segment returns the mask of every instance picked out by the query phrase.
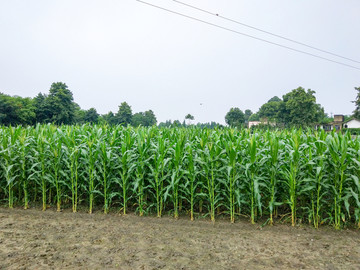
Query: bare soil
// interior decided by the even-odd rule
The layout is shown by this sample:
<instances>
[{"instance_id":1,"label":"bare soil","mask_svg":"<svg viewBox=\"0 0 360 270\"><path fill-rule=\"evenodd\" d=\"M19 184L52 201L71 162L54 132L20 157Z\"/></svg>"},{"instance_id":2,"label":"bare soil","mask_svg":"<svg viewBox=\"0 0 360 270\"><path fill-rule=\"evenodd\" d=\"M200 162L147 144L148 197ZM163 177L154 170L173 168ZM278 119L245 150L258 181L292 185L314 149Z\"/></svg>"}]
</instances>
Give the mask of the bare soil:
<instances>
[{"instance_id":1,"label":"bare soil","mask_svg":"<svg viewBox=\"0 0 360 270\"><path fill-rule=\"evenodd\" d=\"M139 217L132 214L126 215L95 213L91 215L86 213L56 212L50 209L45 212L35 209L28 210L0 208L0 269L360 269L360 230L347 230L337 231L330 227L326 227L316 230L309 226L302 225L294 228L285 224L261 227L251 224L245 220L232 224L224 220L218 221L214 224L205 219L192 222L184 217L176 220L170 217Z\"/></svg>"}]
</instances>

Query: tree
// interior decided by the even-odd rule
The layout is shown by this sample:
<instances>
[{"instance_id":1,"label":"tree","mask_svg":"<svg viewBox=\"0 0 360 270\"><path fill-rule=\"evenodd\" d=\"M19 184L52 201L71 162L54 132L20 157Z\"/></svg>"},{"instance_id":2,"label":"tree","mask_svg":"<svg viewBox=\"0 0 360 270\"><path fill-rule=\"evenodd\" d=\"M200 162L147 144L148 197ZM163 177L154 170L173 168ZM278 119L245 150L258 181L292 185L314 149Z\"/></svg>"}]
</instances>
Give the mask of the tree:
<instances>
[{"instance_id":1,"label":"tree","mask_svg":"<svg viewBox=\"0 0 360 270\"><path fill-rule=\"evenodd\" d=\"M240 127L244 124L245 120L245 117L243 112L238 108L231 108L229 112L227 113L225 117L225 121L229 126L236 127Z\"/></svg>"},{"instance_id":2,"label":"tree","mask_svg":"<svg viewBox=\"0 0 360 270\"><path fill-rule=\"evenodd\" d=\"M268 102L278 102L283 101L277 96L275 96L271 98Z\"/></svg>"},{"instance_id":3,"label":"tree","mask_svg":"<svg viewBox=\"0 0 360 270\"><path fill-rule=\"evenodd\" d=\"M248 121L260 121L260 117L259 117L258 113L256 113L252 114L249 118Z\"/></svg>"},{"instance_id":4,"label":"tree","mask_svg":"<svg viewBox=\"0 0 360 270\"><path fill-rule=\"evenodd\" d=\"M300 87L284 95L282 104L280 103L277 119L283 123L288 126L310 126L324 118L324 109L320 105L316 103L316 99L314 95L315 91L308 89L306 92L304 88Z\"/></svg>"},{"instance_id":5,"label":"tree","mask_svg":"<svg viewBox=\"0 0 360 270\"><path fill-rule=\"evenodd\" d=\"M17 96L11 96L0 93L0 124L7 125L31 125L35 123L35 109L32 98L24 98Z\"/></svg>"},{"instance_id":6,"label":"tree","mask_svg":"<svg viewBox=\"0 0 360 270\"><path fill-rule=\"evenodd\" d=\"M72 124L75 119L75 104L73 101L73 95L66 84L61 82L57 82L52 84L49 91L49 95L46 99L46 107L49 112L49 121L56 124Z\"/></svg>"},{"instance_id":7,"label":"tree","mask_svg":"<svg viewBox=\"0 0 360 270\"><path fill-rule=\"evenodd\" d=\"M149 111L135 113L132 117L132 125L135 126L147 126L145 127L156 125L157 122L156 117L152 110L147 110Z\"/></svg>"},{"instance_id":8,"label":"tree","mask_svg":"<svg viewBox=\"0 0 360 270\"><path fill-rule=\"evenodd\" d=\"M35 109L36 121L38 123L43 123L50 122L51 120L51 116L50 107L48 103L47 97L48 96L41 93L39 93L34 99L34 105Z\"/></svg>"},{"instance_id":9,"label":"tree","mask_svg":"<svg viewBox=\"0 0 360 270\"><path fill-rule=\"evenodd\" d=\"M246 124L248 122L251 115L253 114L251 110L250 109L246 109L244 115Z\"/></svg>"},{"instance_id":10,"label":"tree","mask_svg":"<svg viewBox=\"0 0 360 270\"><path fill-rule=\"evenodd\" d=\"M94 123L98 123L99 119L99 115L96 110L95 108L90 108L90 109L85 111L84 120L86 122L94 124Z\"/></svg>"},{"instance_id":11,"label":"tree","mask_svg":"<svg viewBox=\"0 0 360 270\"><path fill-rule=\"evenodd\" d=\"M145 111L144 115L145 121L144 126L153 126L157 124L157 120L155 115L153 111L151 110L147 110L149 111Z\"/></svg>"},{"instance_id":12,"label":"tree","mask_svg":"<svg viewBox=\"0 0 360 270\"><path fill-rule=\"evenodd\" d=\"M115 117L116 117L116 121L118 123L116 124L127 125L131 124L132 116L132 111L131 107L126 103L128 102L122 102Z\"/></svg>"},{"instance_id":13,"label":"tree","mask_svg":"<svg viewBox=\"0 0 360 270\"><path fill-rule=\"evenodd\" d=\"M16 106L15 101L11 96L0 93L0 124L7 125L16 125L20 121L18 115L18 109Z\"/></svg>"},{"instance_id":14,"label":"tree","mask_svg":"<svg viewBox=\"0 0 360 270\"><path fill-rule=\"evenodd\" d=\"M191 122L191 121L195 119L193 115L189 114L188 113L185 117L185 120L188 120L188 126Z\"/></svg>"},{"instance_id":15,"label":"tree","mask_svg":"<svg viewBox=\"0 0 360 270\"><path fill-rule=\"evenodd\" d=\"M114 125L118 122L117 121L116 117L113 112L110 111L110 112L104 115L102 115L102 117L103 121L104 121L110 125Z\"/></svg>"},{"instance_id":16,"label":"tree","mask_svg":"<svg viewBox=\"0 0 360 270\"><path fill-rule=\"evenodd\" d=\"M357 94L356 100L351 102L355 103L355 110L353 112L353 117L357 119L360 119L360 87L355 87L355 89L358 93Z\"/></svg>"},{"instance_id":17,"label":"tree","mask_svg":"<svg viewBox=\"0 0 360 270\"><path fill-rule=\"evenodd\" d=\"M258 113L259 118L265 118L270 121L274 121L276 122L278 120L279 116L280 107L282 103L282 100L278 101L271 101L272 99L269 100L269 101L261 106Z\"/></svg>"}]
</instances>

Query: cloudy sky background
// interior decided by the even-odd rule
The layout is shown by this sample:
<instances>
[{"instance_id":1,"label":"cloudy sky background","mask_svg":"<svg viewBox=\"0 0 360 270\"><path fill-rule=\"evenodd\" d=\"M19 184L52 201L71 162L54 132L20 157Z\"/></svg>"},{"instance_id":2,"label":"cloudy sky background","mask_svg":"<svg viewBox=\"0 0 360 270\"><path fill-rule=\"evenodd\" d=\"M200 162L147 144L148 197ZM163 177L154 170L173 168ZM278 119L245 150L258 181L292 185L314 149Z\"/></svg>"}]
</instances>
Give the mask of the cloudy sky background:
<instances>
[{"instance_id":1,"label":"cloudy sky background","mask_svg":"<svg viewBox=\"0 0 360 270\"><path fill-rule=\"evenodd\" d=\"M360 71L281 48L197 22L142 4L134 0L31 0L0 0L0 91L6 94L33 97L40 92L47 93L52 82L65 82L73 93L75 101L84 109L95 107L99 113L116 112L119 104L124 101L129 102L134 113L151 109L155 112L158 122L169 119L182 121L187 113L194 114L196 123L213 121L224 123L224 117L231 107L257 111L261 105L275 95L280 96L300 86L316 91L317 102L321 104L329 114L350 114L354 109L355 87L360 86ZM306 0L300 1L278 0L269 1L257 0L246 1L234 0L182 0L185 2L238 21L338 54L360 61L360 0ZM148 2L251 35L335 60L360 68L360 64L311 50L183 6L171 0L146 0Z\"/></svg>"}]
</instances>

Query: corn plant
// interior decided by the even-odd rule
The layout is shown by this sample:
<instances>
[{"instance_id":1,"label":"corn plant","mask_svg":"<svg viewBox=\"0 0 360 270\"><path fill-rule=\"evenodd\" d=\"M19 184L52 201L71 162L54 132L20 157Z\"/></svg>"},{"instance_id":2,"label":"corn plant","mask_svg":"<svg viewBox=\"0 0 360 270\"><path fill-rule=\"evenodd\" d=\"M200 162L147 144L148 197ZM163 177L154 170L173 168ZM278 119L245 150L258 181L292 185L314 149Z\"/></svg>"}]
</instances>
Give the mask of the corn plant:
<instances>
[{"instance_id":1,"label":"corn plant","mask_svg":"<svg viewBox=\"0 0 360 270\"><path fill-rule=\"evenodd\" d=\"M126 215L127 209L127 205L129 198L130 184L130 179L134 170L136 163L135 159L136 155L134 151L135 137L131 130L129 128L123 129L121 135L121 139L122 143L118 150L119 153L117 155L118 164L117 168L121 177L115 179L114 181L118 184L121 189L122 200L123 210L123 214Z\"/></svg>"},{"instance_id":2,"label":"corn plant","mask_svg":"<svg viewBox=\"0 0 360 270\"><path fill-rule=\"evenodd\" d=\"M93 210L94 199L95 189L95 183L97 175L97 170L96 170L98 159L98 154L99 152L97 148L97 141L101 134L101 129L96 129L91 131L86 129L87 136L82 136L85 143L85 147L83 150L83 159L86 164L87 172L87 190L89 198L89 213L91 214Z\"/></svg>"},{"instance_id":3,"label":"corn plant","mask_svg":"<svg viewBox=\"0 0 360 270\"><path fill-rule=\"evenodd\" d=\"M345 221L345 216L342 210L343 196L343 192L346 179L346 171L349 164L350 158L348 151L348 145L346 137L335 133L331 135L333 136L328 135L326 140L331 158L329 161L331 165L334 172L333 177L334 208L334 225L336 229L340 229L342 224L341 220Z\"/></svg>"},{"instance_id":4,"label":"corn plant","mask_svg":"<svg viewBox=\"0 0 360 270\"><path fill-rule=\"evenodd\" d=\"M16 180L19 175L18 165L19 159L17 155L15 149L16 145L15 143L19 135L20 129L18 128L14 128L10 126L7 130L8 132L4 134L2 140L2 147L1 152L2 160L1 164L3 169L5 181L6 181L6 188L8 196L8 204L9 208L13 208L14 202L14 188L16 184Z\"/></svg>"},{"instance_id":5,"label":"corn plant","mask_svg":"<svg viewBox=\"0 0 360 270\"><path fill-rule=\"evenodd\" d=\"M63 197L63 189L62 182L61 178L63 177L63 170L62 165L64 153L62 145L62 133L56 133L53 131L53 136L51 140L50 151L50 156L52 164L51 170L51 174L50 178L51 180L51 184L55 187L56 193L56 198L57 212L61 211L61 201Z\"/></svg>"},{"instance_id":6,"label":"corn plant","mask_svg":"<svg viewBox=\"0 0 360 270\"><path fill-rule=\"evenodd\" d=\"M251 223L254 224L257 218L257 213L259 210L259 214L262 215L262 209L261 192L260 188L265 185L262 183L263 179L260 169L263 167L266 160L266 156L264 157L262 151L259 151L259 149L262 149L257 147L258 138L256 132L248 139L247 152L247 159L245 159L245 173L247 180L247 191L250 198L250 213Z\"/></svg>"},{"instance_id":7,"label":"corn plant","mask_svg":"<svg viewBox=\"0 0 360 270\"><path fill-rule=\"evenodd\" d=\"M269 220L269 224L273 226L273 218L275 210L275 207L281 205L281 202L277 202L278 188L278 179L280 176L279 172L281 169L283 157L283 154L280 148L281 148L282 143L277 132L267 132L268 152L267 162L268 168L269 179L267 187L270 196L268 206L270 214Z\"/></svg>"},{"instance_id":8,"label":"corn plant","mask_svg":"<svg viewBox=\"0 0 360 270\"><path fill-rule=\"evenodd\" d=\"M106 134L99 141L99 159L100 157L99 171L102 177L102 192L98 191L99 194L103 196L104 200L104 213L107 214L109 210L111 202L113 197L117 195L117 192L113 192L111 189L111 185L113 181L114 176L113 176L115 169L115 162L117 158L114 153L115 149L116 137L107 135L104 131L103 133Z\"/></svg>"},{"instance_id":9,"label":"corn plant","mask_svg":"<svg viewBox=\"0 0 360 270\"><path fill-rule=\"evenodd\" d=\"M292 226L295 226L296 222L297 201L301 175L301 150L302 152L301 145L301 131L293 130L291 134L287 137L286 148L285 146L288 161L288 165L283 171L284 176L286 179L285 183L288 189L288 198L287 203L289 204L291 211L291 218Z\"/></svg>"},{"instance_id":10,"label":"corn plant","mask_svg":"<svg viewBox=\"0 0 360 270\"><path fill-rule=\"evenodd\" d=\"M33 142L33 138L27 133L29 133L29 129L23 129L22 132L17 141L17 145L16 146L19 152L20 173L21 182L23 191L24 206L24 210L29 208L29 206L28 183L32 175L31 174L29 168L28 168L33 161L31 160L33 159L30 153L29 152L29 147Z\"/></svg>"},{"instance_id":11,"label":"corn plant","mask_svg":"<svg viewBox=\"0 0 360 270\"><path fill-rule=\"evenodd\" d=\"M181 181L184 175L184 171L182 165L185 158L185 134L180 133L175 144L171 147L170 151L172 152L172 162L171 166L172 172L169 185L164 195L165 198L167 198L170 191L171 193L171 198L173 203L174 217L177 219L179 215L179 188L181 184Z\"/></svg>"},{"instance_id":12,"label":"corn plant","mask_svg":"<svg viewBox=\"0 0 360 270\"><path fill-rule=\"evenodd\" d=\"M157 218L162 216L163 203L164 191L164 182L168 175L166 171L166 167L171 159L168 157L169 147L168 139L163 136L159 136L156 142L151 142L151 147L150 151L152 154L152 159L149 164L150 174L153 180L154 181L150 181L150 185L154 191L154 193L156 200L155 204L156 208Z\"/></svg>"},{"instance_id":13,"label":"corn plant","mask_svg":"<svg viewBox=\"0 0 360 270\"><path fill-rule=\"evenodd\" d=\"M347 209L349 213L350 204L348 201L351 197L352 198L354 209L355 222L357 223L357 226L360 230L360 180L359 182L360 176L360 142L359 137L353 141L352 146L353 151L352 152L352 158L351 156L352 163L351 168L352 170L351 179L353 183L350 187L347 188L348 194L346 200L347 200Z\"/></svg>"},{"instance_id":14,"label":"corn plant","mask_svg":"<svg viewBox=\"0 0 360 270\"><path fill-rule=\"evenodd\" d=\"M136 177L134 182L133 191L136 195L138 204L138 211L140 216L143 216L145 209L145 202L144 198L145 194L145 179L146 171L149 160L148 153L150 140L146 136L145 130L141 128L138 133L136 149L137 149L136 156L136 163L135 161L136 166L135 173Z\"/></svg>"}]
</instances>

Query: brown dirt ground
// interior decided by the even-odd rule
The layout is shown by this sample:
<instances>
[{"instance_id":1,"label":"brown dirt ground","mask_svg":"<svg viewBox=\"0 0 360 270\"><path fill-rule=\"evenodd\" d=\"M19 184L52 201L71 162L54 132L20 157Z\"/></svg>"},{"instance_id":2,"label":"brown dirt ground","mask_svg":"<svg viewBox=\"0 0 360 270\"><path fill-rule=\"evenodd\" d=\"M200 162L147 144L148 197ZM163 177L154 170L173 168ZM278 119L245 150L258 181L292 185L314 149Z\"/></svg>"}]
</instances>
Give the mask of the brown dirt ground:
<instances>
[{"instance_id":1,"label":"brown dirt ground","mask_svg":"<svg viewBox=\"0 0 360 270\"><path fill-rule=\"evenodd\" d=\"M0 269L360 269L360 231L354 230L337 231L330 227L324 227L319 230L303 225L294 228L288 225L278 224L272 227L266 226L262 228L245 220L232 224L224 220L218 221L214 224L205 219L192 222L184 217L178 220L168 217L159 218L153 217L139 217L132 214L125 216L114 214L105 215L99 212L91 215L86 213L72 213L68 211L58 213L50 209L45 212L35 209L28 210L0 208Z\"/></svg>"}]
</instances>

